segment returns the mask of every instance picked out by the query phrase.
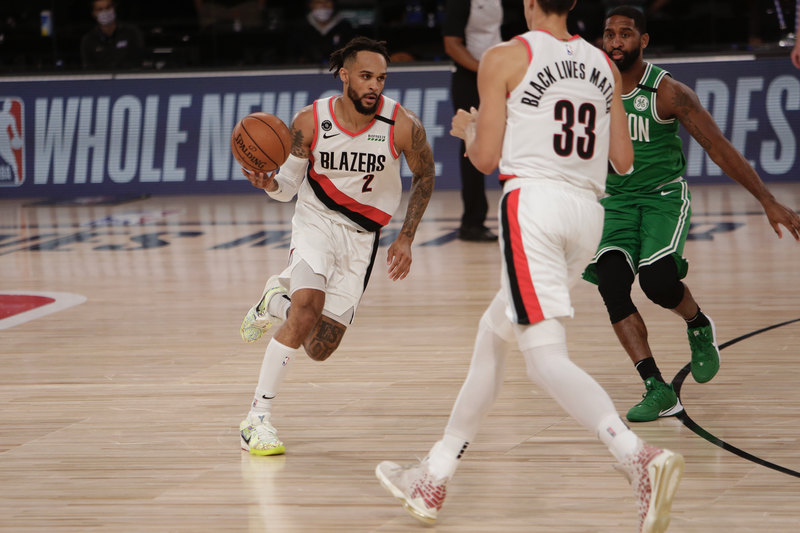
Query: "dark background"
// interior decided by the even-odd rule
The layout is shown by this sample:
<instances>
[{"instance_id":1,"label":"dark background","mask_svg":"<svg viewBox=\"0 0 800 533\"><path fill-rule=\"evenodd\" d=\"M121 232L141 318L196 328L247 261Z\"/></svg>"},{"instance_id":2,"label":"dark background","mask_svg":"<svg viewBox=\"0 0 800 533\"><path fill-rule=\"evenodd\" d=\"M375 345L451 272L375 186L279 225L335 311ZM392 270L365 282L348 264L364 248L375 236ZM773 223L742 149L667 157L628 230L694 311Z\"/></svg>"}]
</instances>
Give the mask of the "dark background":
<instances>
[{"instance_id":1,"label":"dark background","mask_svg":"<svg viewBox=\"0 0 800 533\"><path fill-rule=\"evenodd\" d=\"M291 51L285 43L307 11L304 1L268 0L257 28L236 32L231 21L220 21L208 27L200 28L193 0L117 0L118 20L137 25L143 33L147 50L143 69L159 70L273 66L294 64ZM789 50L777 45L783 34L776 17L774 0L671 0L661 9L648 15L651 40L649 55L699 54L743 51L788 56ZM95 25L88 0L1 0L0 5L0 76L26 73L81 70L79 47L81 37ZM439 0L340 0L339 7L361 34L387 41L391 53L404 53L405 58L417 61L448 61L441 43L441 22L444 15L444 2ZM613 1L580 0L570 19L570 29L592 42L600 37L605 10ZM503 34L507 37L525 30L521 0L504 0L508 15ZM54 30L51 37L41 37L40 12L51 10ZM780 0L788 30L794 29L795 0ZM647 8L650 2L638 2Z\"/></svg>"}]
</instances>

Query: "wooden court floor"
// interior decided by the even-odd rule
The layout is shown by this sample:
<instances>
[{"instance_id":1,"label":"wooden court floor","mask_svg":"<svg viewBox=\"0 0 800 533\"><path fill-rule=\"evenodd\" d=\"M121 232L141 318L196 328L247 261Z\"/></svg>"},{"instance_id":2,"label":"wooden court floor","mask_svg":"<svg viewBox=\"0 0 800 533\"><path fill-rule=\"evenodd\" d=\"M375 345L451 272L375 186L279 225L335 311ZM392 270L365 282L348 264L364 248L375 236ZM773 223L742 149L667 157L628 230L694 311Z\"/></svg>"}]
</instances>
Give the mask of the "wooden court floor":
<instances>
[{"instance_id":1,"label":"wooden court floor","mask_svg":"<svg viewBox=\"0 0 800 533\"><path fill-rule=\"evenodd\" d=\"M557 404L527 381L518 351L510 355L504 389L452 482L437 526L425 527L410 517L380 486L372 470L384 458L405 463L422 456L440 436L468 366L476 323L500 283L497 245L460 242L454 238L460 212L458 191L437 191L417 235L411 276L403 282L389 282L384 271L385 242L363 303L338 352L325 364L297 358L276 401L273 421L288 449L285 457L253 458L239 449L238 424L248 410L266 342L245 345L239 337L240 319L260 294L265 278L285 265L292 205L277 204L256 191L246 195L148 198L115 205L31 205L31 200L0 200L0 531L528 532L582 533L636 531L632 491L601 443L564 414ZM688 419L671 418L634 426L642 437L685 454L687 469L673 508L672 532L795 532L800 530L800 324L799 243L775 237L756 201L739 186L694 186L693 230L685 251L691 268L687 282L704 310L715 320L722 349L722 370L710 384L682 381L681 393ZM581 281L573 293L576 316L568 325L570 355L605 387L622 413L639 400L643 386L613 334L596 288ZM676 316L647 302L637 286L633 296L648 325L652 345L665 377L678 376L689 360L685 328ZM770 187L785 204L800 209L800 184L775 184ZM400 226L402 214L384 232L387 243ZM41 306L21 309L20 297Z\"/></svg>"}]
</instances>

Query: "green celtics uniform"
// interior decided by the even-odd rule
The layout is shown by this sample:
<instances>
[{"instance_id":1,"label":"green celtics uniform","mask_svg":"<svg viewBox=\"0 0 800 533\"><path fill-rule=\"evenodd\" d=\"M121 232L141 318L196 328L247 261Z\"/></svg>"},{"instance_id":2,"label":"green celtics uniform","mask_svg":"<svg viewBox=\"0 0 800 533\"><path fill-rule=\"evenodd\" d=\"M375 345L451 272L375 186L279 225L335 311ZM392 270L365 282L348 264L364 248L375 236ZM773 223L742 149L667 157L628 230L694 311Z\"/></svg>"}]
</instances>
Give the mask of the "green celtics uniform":
<instances>
[{"instance_id":1,"label":"green celtics uniform","mask_svg":"<svg viewBox=\"0 0 800 533\"><path fill-rule=\"evenodd\" d=\"M665 120L659 117L656 110L657 88L668 72L651 64L646 64L644 75L635 89L622 97L634 150L634 171L628 175L608 174L606 184L607 197L600 200L605 209L603 234L596 255L583 274L584 279L597 284L595 264L603 253L614 250L623 252L635 275L641 266L645 266L671 254L676 262L680 279L686 276L688 265L682 254L689 228L691 195L683 176L686 166L681 140L678 134L679 124L676 119Z\"/></svg>"}]
</instances>

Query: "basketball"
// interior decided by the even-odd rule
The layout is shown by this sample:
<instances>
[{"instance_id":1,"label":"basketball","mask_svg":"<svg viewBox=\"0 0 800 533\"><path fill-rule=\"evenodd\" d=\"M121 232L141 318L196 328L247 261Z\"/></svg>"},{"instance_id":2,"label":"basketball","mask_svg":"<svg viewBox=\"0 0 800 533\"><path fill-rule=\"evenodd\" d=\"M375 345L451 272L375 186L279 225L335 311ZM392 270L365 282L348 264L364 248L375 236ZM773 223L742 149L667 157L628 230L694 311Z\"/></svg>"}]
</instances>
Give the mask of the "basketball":
<instances>
[{"instance_id":1,"label":"basketball","mask_svg":"<svg viewBox=\"0 0 800 533\"><path fill-rule=\"evenodd\" d=\"M270 172L281 166L289 156L291 145L291 137L289 128L276 116L265 112L255 112L244 117L237 123L232 132L231 139L231 150L238 163L246 170L260 172Z\"/></svg>"}]
</instances>

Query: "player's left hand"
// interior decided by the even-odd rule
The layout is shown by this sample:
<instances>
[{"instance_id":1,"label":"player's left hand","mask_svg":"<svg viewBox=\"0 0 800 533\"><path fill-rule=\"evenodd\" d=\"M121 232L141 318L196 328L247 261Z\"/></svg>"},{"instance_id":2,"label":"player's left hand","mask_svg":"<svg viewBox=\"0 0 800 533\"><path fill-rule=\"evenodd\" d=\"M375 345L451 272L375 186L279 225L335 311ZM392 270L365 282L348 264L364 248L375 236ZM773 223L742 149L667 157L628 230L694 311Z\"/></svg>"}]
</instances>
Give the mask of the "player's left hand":
<instances>
[{"instance_id":1,"label":"player's left hand","mask_svg":"<svg viewBox=\"0 0 800 533\"><path fill-rule=\"evenodd\" d=\"M387 262L389 278L393 281L405 279L409 272L412 261L411 248L410 240L400 237L391 244L387 253Z\"/></svg>"},{"instance_id":2,"label":"player's left hand","mask_svg":"<svg viewBox=\"0 0 800 533\"><path fill-rule=\"evenodd\" d=\"M782 224L793 236L795 240L800 241L800 216L794 211L775 200L764 207L769 222L780 239L783 235L780 227Z\"/></svg>"}]
</instances>

